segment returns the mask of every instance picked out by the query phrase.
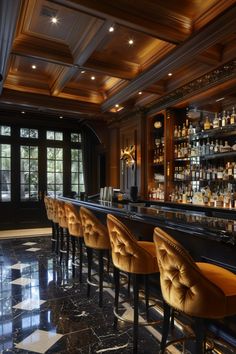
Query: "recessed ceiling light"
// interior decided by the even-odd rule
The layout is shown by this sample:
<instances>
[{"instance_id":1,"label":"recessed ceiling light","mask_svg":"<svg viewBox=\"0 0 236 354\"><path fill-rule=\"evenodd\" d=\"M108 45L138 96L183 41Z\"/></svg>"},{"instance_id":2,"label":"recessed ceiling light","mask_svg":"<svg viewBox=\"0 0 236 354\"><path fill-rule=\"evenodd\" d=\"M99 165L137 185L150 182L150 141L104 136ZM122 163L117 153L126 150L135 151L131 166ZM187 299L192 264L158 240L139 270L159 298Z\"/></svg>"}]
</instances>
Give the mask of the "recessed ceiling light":
<instances>
[{"instance_id":1,"label":"recessed ceiling light","mask_svg":"<svg viewBox=\"0 0 236 354\"><path fill-rule=\"evenodd\" d=\"M118 108L119 106L119 104L116 104L115 107Z\"/></svg>"},{"instance_id":2,"label":"recessed ceiling light","mask_svg":"<svg viewBox=\"0 0 236 354\"><path fill-rule=\"evenodd\" d=\"M171 71L169 74L168 72L168 76L172 76L172 75Z\"/></svg>"},{"instance_id":3,"label":"recessed ceiling light","mask_svg":"<svg viewBox=\"0 0 236 354\"><path fill-rule=\"evenodd\" d=\"M142 95L142 91L139 91L138 94L141 95Z\"/></svg>"},{"instance_id":4,"label":"recessed ceiling light","mask_svg":"<svg viewBox=\"0 0 236 354\"><path fill-rule=\"evenodd\" d=\"M31 67L34 71L37 67L36 65L32 65Z\"/></svg>"},{"instance_id":5,"label":"recessed ceiling light","mask_svg":"<svg viewBox=\"0 0 236 354\"><path fill-rule=\"evenodd\" d=\"M60 119L63 119L63 116L59 116Z\"/></svg>"},{"instance_id":6,"label":"recessed ceiling light","mask_svg":"<svg viewBox=\"0 0 236 354\"><path fill-rule=\"evenodd\" d=\"M128 43L131 47L134 43L134 40L133 39L129 39Z\"/></svg>"},{"instance_id":7,"label":"recessed ceiling light","mask_svg":"<svg viewBox=\"0 0 236 354\"><path fill-rule=\"evenodd\" d=\"M95 80L95 76L91 76L91 80Z\"/></svg>"},{"instance_id":8,"label":"recessed ceiling light","mask_svg":"<svg viewBox=\"0 0 236 354\"><path fill-rule=\"evenodd\" d=\"M81 74L84 74L86 71L85 70L81 70Z\"/></svg>"},{"instance_id":9,"label":"recessed ceiling light","mask_svg":"<svg viewBox=\"0 0 236 354\"><path fill-rule=\"evenodd\" d=\"M114 26L110 26L109 28L109 32L114 32Z\"/></svg>"},{"instance_id":10,"label":"recessed ceiling light","mask_svg":"<svg viewBox=\"0 0 236 354\"><path fill-rule=\"evenodd\" d=\"M51 23L55 24L59 22L58 21L57 17L52 17L51 19Z\"/></svg>"},{"instance_id":11,"label":"recessed ceiling light","mask_svg":"<svg viewBox=\"0 0 236 354\"><path fill-rule=\"evenodd\" d=\"M25 114L25 111L21 111L21 114Z\"/></svg>"}]
</instances>

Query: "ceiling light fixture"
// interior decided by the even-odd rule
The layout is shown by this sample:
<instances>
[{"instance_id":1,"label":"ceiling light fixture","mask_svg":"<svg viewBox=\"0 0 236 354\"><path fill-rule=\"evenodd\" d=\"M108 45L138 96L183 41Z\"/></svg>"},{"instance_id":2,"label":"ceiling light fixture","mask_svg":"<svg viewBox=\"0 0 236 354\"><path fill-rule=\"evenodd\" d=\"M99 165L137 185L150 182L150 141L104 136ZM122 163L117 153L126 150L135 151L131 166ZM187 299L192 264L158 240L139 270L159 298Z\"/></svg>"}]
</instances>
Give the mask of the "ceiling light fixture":
<instances>
[{"instance_id":1,"label":"ceiling light fixture","mask_svg":"<svg viewBox=\"0 0 236 354\"><path fill-rule=\"evenodd\" d=\"M109 28L109 32L114 32L114 26L110 26Z\"/></svg>"},{"instance_id":2,"label":"ceiling light fixture","mask_svg":"<svg viewBox=\"0 0 236 354\"><path fill-rule=\"evenodd\" d=\"M142 91L139 91L138 94L141 95L142 95Z\"/></svg>"},{"instance_id":3,"label":"ceiling light fixture","mask_svg":"<svg viewBox=\"0 0 236 354\"><path fill-rule=\"evenodd\" d=\"M21 111L21 114L25 114L25 111Z\"/></svg>"},{"instance_id":4,"label":"ceiling light fixture","mask_svg":"<svg viewBox=\"0 0 236 354\"><path fill-rule=\"evenodd\" d=\"M84 74L86 71L85 70L81 70L81 74Z\"/></svg>"},{"instance_id":5,"label":"ceiling light fixture","mask_svg":"<svg viewBox=\"0 0 236 354\"><path fill-rule=\"evenodd\" d=\"M59 116L60 119L63 119L63 116Z\"/></svg>"},{"instance_id":6,"label":"ceiling light fixture","mask_svg":"<svg viewBox=\"0 0 236 354\"><path fill-rule=\"evenodd\" d=\"M222 97L218 99L216 99L216 102L218 102L225 99L226 98Z\"/></svg>"},{"instance_id":7,"label":"ceiling light fixture","mask_svg":"<svg viewBox=\"0 0 236 354\"><path fill-rule=\"evenodd\" d=\"M128 43L131 47L134 43L134 40L133 39L129 39Z\"/></svg>"},{"instance_id":8,"label":"ceiling light fixture","mask_svg":"<svg viewBox=\"0 0 236 354\"><path fill-rule=\"evenodd\" d=\"M95 76L91 76L91 80L95 80Z\"/></svg>"},{"instance_id":9,"label":"ceiling light fixture","mask_svg":"<svg viewBox=\"0 0 236 354\"><path fill-rule=\"evenodd\" d=\"M119 104L116 104L115 107L118 108L119 106Z\"/></svg>"},{"instance_id":10,"label":"ceiling light fixture","mask_svg":"<svg viewBox=\"0 0 236 354\"><path fill-rule=\"evenodd\" d=\"M171 71L169 74L168 72L168 76L172 76L172 75Z\"/></svg>"},{"instance_id":11,"label":"ceiling light fixture","mask_svg":"<svg viewBox=\"0 0 236 354\"><path fill-rule=\"evenodd\" d=\"M58 21L57 17L52 17L51 19L51 23L55 24L59 22Z\"/></svg>"},{"instance_id":12,"label":"ceiling light fixture","mask_svg":"<svg viewBox=\"0 0 236 354\"><path fill-rule=\"evenodd\" d=\"M36 65L32 65L31 67L34 71L37 67Z\"/></svg>"}]
</instances>

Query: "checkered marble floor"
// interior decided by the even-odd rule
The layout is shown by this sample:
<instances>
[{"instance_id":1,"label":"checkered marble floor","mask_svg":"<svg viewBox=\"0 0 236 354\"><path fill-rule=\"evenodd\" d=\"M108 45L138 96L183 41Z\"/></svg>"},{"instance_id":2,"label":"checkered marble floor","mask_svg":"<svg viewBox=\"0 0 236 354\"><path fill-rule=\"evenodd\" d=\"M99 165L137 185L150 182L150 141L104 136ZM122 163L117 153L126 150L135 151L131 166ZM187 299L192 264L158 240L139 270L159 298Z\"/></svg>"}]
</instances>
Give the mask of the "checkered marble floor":
<instances>
[{"instance_id":1,"label":"checkered marble floor","mask_svg":"<svg viewBox=\"0 0 236 354\"><path fill-rule=\"evenodd\" d=\"M119 321L118 331L113 330L113 314L114 292L110 287L104 290L104 304L101 309L98 305L98 292L96 288L91 287L91 297L87 299L87 290L86 277L87 273L86 256L83 271L83 280L81 284L78 278L78 267L73 277L71 258L67 269L65 262L60 263L57 255L51 251L51 237L34 237L30 242L26 238L22 238L1 240L0 247L0 354L18 353L25 354L35 353L80 354L106 353L127 354L132 353L132 325ZM140 327L139 334L139 354L157 354L159 350L159 342L161 338L161 325L154 327ZM133 316L133 311L129 304L124 301L123 308L123 315L130 320ZM181 348L171 346L169 353L177 354L181 353ZM225 347L217 352L225 354L236 353ZM94 263L94 272L98 271ZM185 353L192 353L186 349ZM139 322L143 321L142 315ZM29 248L34 249L30 253Z\"/></svg>"}]
</instances>

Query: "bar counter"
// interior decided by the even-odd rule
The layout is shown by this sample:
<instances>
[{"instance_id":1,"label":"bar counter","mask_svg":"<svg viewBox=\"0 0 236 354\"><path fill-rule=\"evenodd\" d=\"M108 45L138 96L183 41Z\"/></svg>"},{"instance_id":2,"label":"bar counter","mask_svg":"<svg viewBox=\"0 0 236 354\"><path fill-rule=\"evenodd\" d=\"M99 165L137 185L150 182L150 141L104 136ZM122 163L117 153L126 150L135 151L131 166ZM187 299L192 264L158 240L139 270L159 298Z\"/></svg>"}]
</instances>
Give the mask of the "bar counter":
<instances>
[{"instance_id":1,"label":"bar counter","mask_svg":"<svg viewBox=\"0 0 236 354\"><path fill-rule=\"evenodd\" d=\"M110 213L121 219L123 223L127 225L138 239L152 241L155 226L161 227L182 244L189 252L196 261L201 261L215 264L226 268L236 273L236 259L235 255L236 245L236 221L230 217L233 213L229 213L228 219L224 213L224 217L208 216L208 210L197 211L190 208L181 210L181 206L173 206L169 204L162 203L151 206L144 206L146 203L130 203L126 204L94 200L86 201L61 197L65 202L70 202L79 207L83 206L92 210L100 220L106 223L106 215ZM235 331L236 317L235 316L219 321L213 321L209 323L209 329L228 342L232 345L236 347L236 335Z\"/></svg>"},{"instance_id":2,"label":"bar counter","mask_svg":"<svg viewBox=\"0 0 236 354\"><path fill-rule=\"evenodd\" d=\"M207 261L223 266L231 270L236 272L236 259L235 255L236 235L236 221L232 217L232 213L229 214L227 219L225 213L223 217L209 216L209 210L202 209L197 211L190 208L181 209L181 205L177 207L170 204L158 204L146 207L144 203L129 203L127 204L94 200L84 201L62 197L63 200L74 204L80 206L82 205L92 210L100 218L105 222L106 215L109 213L113 214L122 219L125 224L132 229L138 239L152 240L153 230L155 226L159 226L168 232L188 249L195 259Z\"/></svg>"}]
</instances>

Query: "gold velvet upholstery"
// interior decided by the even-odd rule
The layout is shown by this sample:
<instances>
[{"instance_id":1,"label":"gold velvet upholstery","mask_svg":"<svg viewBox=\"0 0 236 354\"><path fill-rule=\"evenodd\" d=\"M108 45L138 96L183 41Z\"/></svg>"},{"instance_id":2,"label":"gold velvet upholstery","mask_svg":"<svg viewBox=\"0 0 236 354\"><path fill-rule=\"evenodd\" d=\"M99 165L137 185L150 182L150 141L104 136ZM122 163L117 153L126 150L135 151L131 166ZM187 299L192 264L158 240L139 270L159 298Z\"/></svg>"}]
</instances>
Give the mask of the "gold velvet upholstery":
<instances>
[{"instance_id":1,"label":"gold velvet upholstery","mask_svg":"<svg viewBox=\"0 0 236 354\"><path fill-rule=\"evenodd\" d=\"M53 211L52 220L55 224L59 224L58 209L58 201L59 200L55 199L52 198Z\"/></svg>"},{"instance_id":2,"label":"gold velvet upholstery","mask_svg":"<svg viewBox=\"0 0 236 354\"><path fill-rule=\"evenodd\" d=\"M160 279L163 298L170 306L189 315L202 318L222 318L231 315L236 314L236 275L229 271L221 267L215 265L204 263L195 263L188 253L180 244L164 231L159 228L155 228L154 233L154 239L160 271Z\"/></svg>"},{"instance_id":3,"label":"gold velvet upholstery","mask_svg":"<svg viewBox=\"0 0 236 354\"><path fill-rule=\"evenodd\" d=\"M83 237L82 225L81 223L79 210L72 204L70 203L65 203L64 207L67 220L67 222L69 233L72 236L79 237Z\"/></svg>"},{"instance_id":4,"label":"gold velvet upholstery","mask_svg":"<svg viewBox=\"0 0 236 354\"><path fill-rule=\"evenodd\" d=\"M51 222L53 219L53 212L54 214L53 206L53 202L52 198L48 196L44 196L44 202L46 210L47 216L47 217Z\"/></svg>"},{"instance_id":5,"label":"gold velvet upholstery","mask_svg":"<svg viewBox=\"0 0 236 354\"><path fill-rule=\"evenodd\" d=\"M59 225L62 228L66 228L68 227L66 215L64 205L65 203L63 201L59 200L57 200L57 209Z\"/></svg>"},{"instance_id":6,"label":"gold velvet upholstery","mask_svg":"<svg viewBox=\"0 0 236 354\"><path fill-rule=\"evenodd\" d=\"M115 267L123 271L131 273L140 274L149 274L154 273L159 271L156 255L155 246L153 242L137 241L135 238L125 225L112 215L108 213L107 220L107 224L109 232L110 240L112 248L112 259Z\"/></svg>"},{"instance_id":7,"label":"gold velvet upholstery","mask_svg":"<svg viewBox=\"0 0 236 354\"><path fill-rule=\"evenodd\" d=\"M112 248L111 247L108 232L106 227L102 224L100 220L98 220L92 212L86 208L82 207L80 207L80 217L82 225L83 231L84 241L86 246L91 248L104 250Z\"/></svg>"}]
</instances>

